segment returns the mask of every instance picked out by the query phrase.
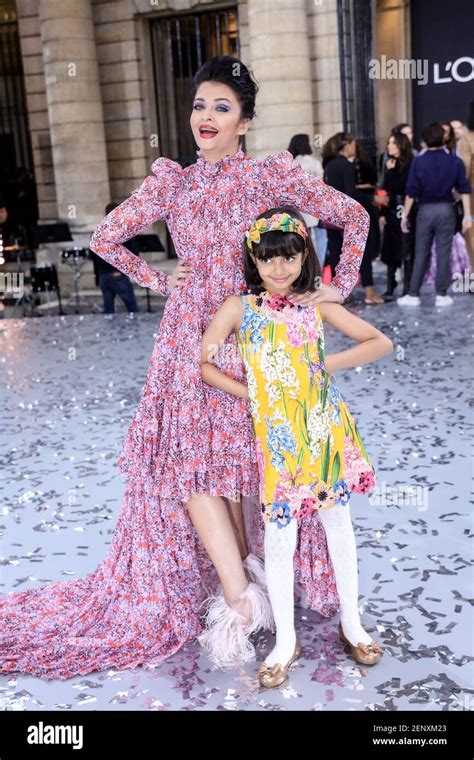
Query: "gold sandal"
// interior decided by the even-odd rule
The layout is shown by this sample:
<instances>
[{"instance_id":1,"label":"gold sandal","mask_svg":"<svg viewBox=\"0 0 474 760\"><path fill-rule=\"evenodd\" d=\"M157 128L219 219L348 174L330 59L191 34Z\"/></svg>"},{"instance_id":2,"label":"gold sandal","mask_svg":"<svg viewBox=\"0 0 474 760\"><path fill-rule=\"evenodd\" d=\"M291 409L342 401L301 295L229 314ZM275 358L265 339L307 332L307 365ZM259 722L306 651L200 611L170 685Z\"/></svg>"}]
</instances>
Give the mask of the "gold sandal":
<instances>
[{"instance_id":1,"label":"gold sandal","mask_svg":"<svg viewBox=\"0 0 474 760\"><path fill-rule=\"evenodd\" d=\"M378 663L383 653L383 651L379 644L373 639L368 645L363 644L360 642L356 645L352 645L344 635L341 623L339 623L339 638L343 644L350 648L353 657L358 663L366 665L373 665Z\"/></svg>"},{"instance_id":2,"label":"gold sandal","mask_svg":"<svg viewBox=\"0 0 474 760\"><path fill-rule=\"evenodd\" d=\"M283 666L279 663L277 663L270 667L264 661L260 666L258 671L259 681L261 686L268 689L277 687L287 680L289 668L298 660L301 654L301 646L297 640L294 651L289 661Z\"/></svg>"}]
</instances>

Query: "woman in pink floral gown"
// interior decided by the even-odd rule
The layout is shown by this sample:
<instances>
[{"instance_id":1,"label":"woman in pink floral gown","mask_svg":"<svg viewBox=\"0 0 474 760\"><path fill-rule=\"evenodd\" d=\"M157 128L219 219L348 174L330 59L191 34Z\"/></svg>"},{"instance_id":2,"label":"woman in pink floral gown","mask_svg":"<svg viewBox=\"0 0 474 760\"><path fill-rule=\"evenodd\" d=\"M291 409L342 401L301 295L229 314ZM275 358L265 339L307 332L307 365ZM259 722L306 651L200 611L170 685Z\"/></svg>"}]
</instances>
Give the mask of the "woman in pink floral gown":
<instances>
[{"instance_id":1,"label":"woman in pink floral gown","mask_svg":"<svg viewBox=\"0 0 474 760\"><path fill-rule=\"evenodd\" d=\"M228 600L239 594L248 582L242 560L251 544L256 554L262 554L263 530L258 501L258 472L248 402L203 384L200 372L201 338L213 315L228 296L245 290L241 252L242 237L256 216L265 209L285 202L344 229L344 244L333 284L295 299L300 303L344 299L355 285L368 231L368 214L357 202L296 166L289 151L280 152L260 162L243 153L239 141L253 118L256 86L244 64L225 56L212 59L197 72L191 127L201 151L196 163L186 168L162 156L152 164L152 175L100 223L92 237L89 247L140 285L168 296L139 404L118 459L119 471L128 479L111 546L95 571L78 580L54 582L45 586L0 596L0 672L21 671L53 680L113 667L132 667L145 663L159 664L202 632L202 600L220 579ZM316 514L304 523L295 557L295 574L306 604L328 617L339 609L335 583L324 532ZM160 218L166 221L180 262L172 275L158 272L122 244ZM234 376L243 382L246 372L241 364ZM242 519L242 496L246 520Z\"/></svg>"}]
</instances>

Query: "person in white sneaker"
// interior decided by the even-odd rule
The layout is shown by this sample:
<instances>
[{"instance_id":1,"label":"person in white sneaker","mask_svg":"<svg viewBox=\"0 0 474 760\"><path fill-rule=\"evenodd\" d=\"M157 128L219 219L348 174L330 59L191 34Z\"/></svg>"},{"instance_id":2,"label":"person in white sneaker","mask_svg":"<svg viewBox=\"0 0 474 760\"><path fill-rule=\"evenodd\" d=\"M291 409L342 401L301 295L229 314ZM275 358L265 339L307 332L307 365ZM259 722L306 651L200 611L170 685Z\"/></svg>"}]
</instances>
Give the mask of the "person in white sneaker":
<instances>
[{"instance_id":1,"label":"person in white sneaker","mask_svg":"<svg viewBox=\"0 0 474 760\"><path fill-rule=\"evenodd\" d=\"M453 206L453 189L461 194L464 213L462 228L463 235L471 228L470 194L471 190L462 161L457 156L447 153L443 147L444 132L441 123L433 122L424 127L421 134L422 140L427 149L412 162L409 172L404 208L401 221L402 231L408 232L408 215L416 198L418 205L418 209L415 239L415 256L408 293L396 300L398 304L406 306L417 306L421 303L419 293L430 259L432 239L436 239L437 265L435 286L436 290L435 306L447 306L453 303L453 299L447 293L451 280L450 263L450 252L455 231L455 214Z\"/></svg>"}]
</instances>

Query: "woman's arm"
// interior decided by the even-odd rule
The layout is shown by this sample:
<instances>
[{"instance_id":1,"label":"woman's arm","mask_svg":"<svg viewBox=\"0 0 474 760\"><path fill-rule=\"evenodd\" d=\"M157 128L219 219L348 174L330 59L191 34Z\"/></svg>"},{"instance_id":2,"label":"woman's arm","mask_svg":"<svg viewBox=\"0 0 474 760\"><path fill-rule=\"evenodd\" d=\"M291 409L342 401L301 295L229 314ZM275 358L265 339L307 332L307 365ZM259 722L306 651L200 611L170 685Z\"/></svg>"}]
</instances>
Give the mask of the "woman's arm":
<instances>
[{"instance_id":1,"label":"woman's arm","mask_svg":"<svg viewBox=\"0 0 474 760\"><path fill-rule=\"evenodd\" d=\"M156 270L143 259L129 251L122 243L147 229L156 220L166 218L179 184L182 167L169 159L161 157L152 164L153 176L147 176L143 183L129 197L102 220L92 235L89 245L90 249L107 261L138 284L164 295L170 295L170 277L168 273Z\"/></svg>"},{"instance_id":2,"label":"woman's arm","mask_svg":"<svg viewBox=\"0 0 474 760\"><path fill-rule=\"evenodd\" d=\"M270 183L272 196L279 202L294 205L300 210L310 214L343 230L343 243L339 262L336 267L332 285L321 285L319 296L315 294L308 299L309 293L294 298L295 302L305 305L322 300L344 300L355 286L369 230L370 220L368 212L356 201L345 194L329 186L323 181L304 171L301 166L294 163L291 153L284 151L267 157L263 162L264 168L263 179Z\"/></svg>"},{"instance_id":3,"label":"woman's arm","mask_svg":"<svg viewBox=\"0 0 474 760\"><path fill-rule=\"evenodd\" d=\"M225 341L232 332L240 329L243 313L243 302L238 296L229 296L214 316L202 337L201 368L202 378L204 382L225 392L248 400L248 391L246 385L230 377L213 364L212 360L223 346Z\"/></svg>"},{"instance_id":4,"label":"woman's arm","mask_svg":"<svg viewBox=\"0 0 474 760\"><path fill-rule=\"evenodd\" d=\"M388 355L393 351L393 343L387 336L366 321L361 319L340 305L332 303L321 303L319 307L322 319L332 325L338 330L357 342L359 345L343 351L326 356L325 363L327 372L331 373L339 369L348 368L368 363Z\"/></svg>"}]
</instances>

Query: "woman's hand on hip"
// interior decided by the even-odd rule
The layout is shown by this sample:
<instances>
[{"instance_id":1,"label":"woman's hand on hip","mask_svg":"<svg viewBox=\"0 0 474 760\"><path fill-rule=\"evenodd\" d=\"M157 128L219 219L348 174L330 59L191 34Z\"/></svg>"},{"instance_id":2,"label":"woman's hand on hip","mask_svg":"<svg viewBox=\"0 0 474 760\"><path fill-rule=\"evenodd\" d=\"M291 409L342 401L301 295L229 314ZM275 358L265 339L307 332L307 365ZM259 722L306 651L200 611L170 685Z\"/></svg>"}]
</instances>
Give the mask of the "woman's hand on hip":
<instances>
[{"instance_id":1,"label":"woman's hand on hip","mask_svg":"<svg viewBox=\"0 0 474 760\"><path fill-rule=\"evenodd\" d=\"M192 271L192 269L189 265L182 261L180 261L175 268L170 276L168 281L169 289L172 290L177 286L184 285Z\"/></svg>"},{"instance_id":2,"label":"woman's hand on hip","mask_svg":"<svg viewBox=\"0 0 474 760\"><path fill-rule=\"evenodd\" d=\"M291 300L297 305L308 306L316 304L321 302L328 301L339 303L343 303L344 298L337 288L335 286L326 284L321 284L317 290L313 292L309 292L302 294L294 293L290 295Z\"/></svg>"}]
</instances>

